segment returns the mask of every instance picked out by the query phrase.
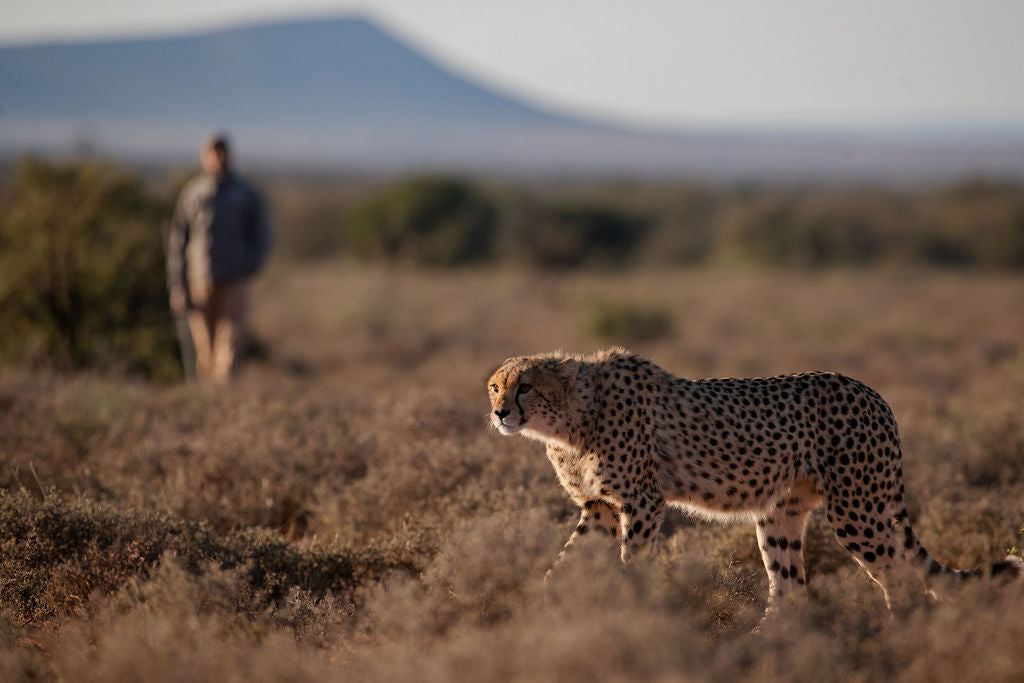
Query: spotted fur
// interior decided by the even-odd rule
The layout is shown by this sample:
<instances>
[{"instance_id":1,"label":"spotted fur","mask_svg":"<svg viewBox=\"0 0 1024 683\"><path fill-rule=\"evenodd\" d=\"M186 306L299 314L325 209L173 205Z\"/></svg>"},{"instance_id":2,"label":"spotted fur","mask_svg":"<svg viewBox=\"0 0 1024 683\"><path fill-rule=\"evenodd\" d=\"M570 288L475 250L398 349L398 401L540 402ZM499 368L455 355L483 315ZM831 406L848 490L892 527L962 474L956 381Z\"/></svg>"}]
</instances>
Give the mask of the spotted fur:
<instances>
[{"instance_id":1,"label":"spotted fur","mask_svg":"<svg viewBox=\"0 0 1024 683\"><path fill-rule=\"evenodd\" d=\"M925 578L946 574L963 580L974 576L1024 573L1024 563L1012 556L983 570L955 571L937 562L923 547L908 522L902 479L900 440L892 411L878 393L860 382L835 373L809 373L770 378L689 380L677 378L646 359L617 347L587 357L557 353L507 359L488 380L492 424L503 434L519 434L542 441L562 486L581 508L581 518L558 560L582 534L596 528L619 540L623 561L645 546L654 547L667 504L711 518L745 517L756 523L757 540L769 578L769 600L805 593L804 538L809 513L824 501L827 519L838 541L881 587L889 605L886 571L906 560Z\"/></svg>"}]
</instances>

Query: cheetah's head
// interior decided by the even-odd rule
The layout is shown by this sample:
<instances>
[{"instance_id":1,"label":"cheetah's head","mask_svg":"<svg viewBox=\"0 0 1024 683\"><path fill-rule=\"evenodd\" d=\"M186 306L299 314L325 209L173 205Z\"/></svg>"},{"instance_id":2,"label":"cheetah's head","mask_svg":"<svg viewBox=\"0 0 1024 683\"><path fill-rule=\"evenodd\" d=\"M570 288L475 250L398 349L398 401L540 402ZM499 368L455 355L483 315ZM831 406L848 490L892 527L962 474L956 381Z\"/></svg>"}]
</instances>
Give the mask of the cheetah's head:
<instances>
[{"instance_id":1,"label":"cheetah's head","mask_svg":"<svg viewBox=\"0 0 1024 683\"><path fill-rule=\"evenodd\" d=\"M544 441L554 440L568 441L570 395L579 367L579 361L559 354L541 356L514 357L507 360L492 374L487 383L487 387L491 405L490 419L493 426L503 435L520 434Z\"/></svg>"}]
</instances>

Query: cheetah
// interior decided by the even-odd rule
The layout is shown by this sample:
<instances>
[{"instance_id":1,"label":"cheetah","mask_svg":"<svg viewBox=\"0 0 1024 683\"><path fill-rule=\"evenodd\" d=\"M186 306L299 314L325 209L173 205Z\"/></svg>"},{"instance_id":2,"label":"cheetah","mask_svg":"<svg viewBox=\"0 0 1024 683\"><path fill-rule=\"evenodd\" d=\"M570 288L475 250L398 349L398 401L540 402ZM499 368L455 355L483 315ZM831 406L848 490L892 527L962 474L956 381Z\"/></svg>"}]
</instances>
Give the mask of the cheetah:
<instances>
[{"instance_id":1,"label":"cheetah","mask_svg":"<svg viewBox=\"0 0 1024 683\"><path fill-rule=\"evenodd\" d=\"M562 486L581 509L579 522L555 563L559 563L580 535L599 529L619 541L623 562L645 547L653 551L667 505L678 507L711 519L747 519L755 523L757 541L769 580L768 612L784 597L805 597L806 577L802 553L808 516L822 501L835 538L881 588L887 606L892 609L888 571L908 562L926 581L939 574L964 579L985 574L1015 576L1024 573L1024 562L1012 555L983 569L953 570L937 562L923 547L909 524L904 498L899 432L891 409L878 393L860 382L836 373L820 372L754 379L709 379L693 381L677 377L639 356L617 347L586 356L557 353L508 358L486 382L491 403L490 422L503 435L519 434L542 442Z\"/></svg>"}]
</instances>

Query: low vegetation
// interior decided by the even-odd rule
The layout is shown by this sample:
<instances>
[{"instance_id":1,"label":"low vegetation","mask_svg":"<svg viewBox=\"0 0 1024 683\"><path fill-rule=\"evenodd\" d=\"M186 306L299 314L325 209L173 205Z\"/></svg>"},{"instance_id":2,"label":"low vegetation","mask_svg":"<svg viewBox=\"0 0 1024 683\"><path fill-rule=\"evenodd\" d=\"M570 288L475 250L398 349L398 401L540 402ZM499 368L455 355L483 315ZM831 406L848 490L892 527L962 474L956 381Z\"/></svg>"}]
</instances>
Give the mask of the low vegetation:
<instances>
[{"instance_id":1,"label":"low vegetation","mask_svg":"<svg viewBox=\"0 0 1024 683\"><path fill-rule=\"evenodd\" d=\"M710 525L673 512L656 561L623 566L602 539L592 537L546 589L541 579L576 518L538 444L499 436L486 426L483 378L508 355L559 348L589 350L611 342L584 314L616 302L630 311L655 311L672 325L628 344L683 376L758 375L826 368L856 376L878 389L894 407L905 442L904 468L912 522L929 551L951 566L970 567L1024 545L1020 460L1024 406L1024 322L1006 311L1024 309L1024 291L1016 274L900 272L773 273L722 270L550 273L510 270L418 271L328 261L301 269L279 265L261 277L254 294L254 323L268 351L227 388L167 386L90 370L69 375L10 365L0 376L0 672L2 680L501 680L1018 680L1024 583L952 587L934 604L911 582L909 604L889 619L878 591L830 537L824 519L813 518L807 545L811 600L803 611L785 612L753 634L768 591L751 527ZM636 328L628 322L611 325L619 334Z\"/></svg>"},{"instance_id":2,"label":"low vegetation","mask_svg":"<svg viewBox=\"0 0 1024 683\"><path fill-rule=\"evenodd\" d=\"M1024 317L1010 313L1024 309L1024 212L1021 188L989 182L928 189L695 187L686 185L557 185L436 178L388 181L268 178L265 186L276 211L279 250L254 290L254 324L261 350L231 386L212 388L162 382L179 372L163 283L161 232L173 193L129 172L99 164L52 165L28 160L0 180L0 676L0 680L379 680L408 681L493 680L1020 680L1024 582L949 587L937 603L908 583L909 603L889 618L878 591L832 539L822 518L812 518L806 549L812 599L803 610L784 611L751 635L765 604L767 583L750 525L712 526L673 511L656 560L623 566L603 539L589 537L547 588L541 578L575 524L576 510L560 489L538 443L501 437L487 427L483 380L501 360L514 354L626 344L682 376L751 376L829 368L859 378L886 396L900 423L910 520L932 554L950 566L971 567L1024 546Z\"/></svg>"}]
</instances>

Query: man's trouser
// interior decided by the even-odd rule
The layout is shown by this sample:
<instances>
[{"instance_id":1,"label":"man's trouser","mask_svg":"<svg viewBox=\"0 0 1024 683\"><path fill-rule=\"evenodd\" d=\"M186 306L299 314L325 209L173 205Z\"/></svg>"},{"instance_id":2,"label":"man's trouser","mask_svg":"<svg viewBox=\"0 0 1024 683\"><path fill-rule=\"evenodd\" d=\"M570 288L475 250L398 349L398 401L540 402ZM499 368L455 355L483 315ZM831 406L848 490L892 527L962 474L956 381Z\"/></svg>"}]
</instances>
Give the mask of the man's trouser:
<instances>
[{"instance_id":1,"label":"man's trouser","mask_svg":"<svg viewBox=\"0 0 1024 683\"><path fill-rule=\"evenodd\" d=\"M226 381L232 376L243 348L248 308L248 286L245 280L217 284L212 287L203 301L193 301L187 317L195 349L197 377L201 381Z\"/></svg>"}]
</instances>

